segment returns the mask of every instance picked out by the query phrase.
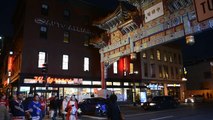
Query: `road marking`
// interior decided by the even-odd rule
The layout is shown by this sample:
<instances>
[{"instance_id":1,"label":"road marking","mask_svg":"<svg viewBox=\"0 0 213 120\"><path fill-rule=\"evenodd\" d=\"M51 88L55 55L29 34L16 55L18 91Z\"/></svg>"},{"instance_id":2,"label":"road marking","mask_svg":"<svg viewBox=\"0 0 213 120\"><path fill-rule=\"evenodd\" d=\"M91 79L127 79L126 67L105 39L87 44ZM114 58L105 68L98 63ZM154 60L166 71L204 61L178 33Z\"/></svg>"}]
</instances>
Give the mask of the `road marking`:
<instances>
[{"instance_id":1,"label":"road marking","mask_svg":"<svg viewBox=\"0 0 213 120\"><path fill-rule=\"evenodd\" d=\"M107 120L107 118L103 117L99 117L86 115L82 115L82 117L93 118L91 119L102 120Z\"/></svg>"},{"instance_id":2,"label":"road marking","mask_svg":"<svg viewBox=\"0 0 213 120\"><path fill-rule=\"evenodd\" d=\"M173 116L167 116L163 117L151 119L149 120L158 120L170 118L175 117Z\"/></svg>"}]
</instances>

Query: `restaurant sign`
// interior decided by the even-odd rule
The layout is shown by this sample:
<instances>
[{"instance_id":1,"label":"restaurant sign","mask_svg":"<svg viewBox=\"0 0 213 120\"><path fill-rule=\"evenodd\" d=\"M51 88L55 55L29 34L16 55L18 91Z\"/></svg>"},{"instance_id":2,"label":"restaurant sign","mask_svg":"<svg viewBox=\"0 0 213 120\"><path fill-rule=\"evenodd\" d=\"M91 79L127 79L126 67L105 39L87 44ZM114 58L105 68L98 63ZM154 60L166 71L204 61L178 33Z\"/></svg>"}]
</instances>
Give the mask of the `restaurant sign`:
<instances>
[{"instance_id":1,"label":"restaurant sign","mask_svg":"<svg viewBox=\"0 0 213 120\"><path fill-rule=\"evenodd\" d=\"M79 85L83 83L83 79L81 78L61 78L47 77L47 83L49 84L53 83L58 84L64 84L75 85ZM41 83L45 82L44 77L42 76L34 76L34 78L26 78L24 79L24 83Z\"/></svg>"},{"instance_id":2,"label":"restaurant sign","mask_svg":"<svg viewBox=\"0 0 213 120\"><path fill-rule=\"evenodd\" d=\"M213 0L194 0L194 4L196 9L197 16L197 20L200 22L208 19L213 17Z\"/></svg>"},{"instance_id":3,"label":"restaurant sign","mask_svg":"<svg viewBox=\"0 0 213 120\"><path fill-rule=\"evenodd\" d=\"M35 23L42 25L50 26L59 28L71 31L79 32L88 34L92 34L91 31L85 28L73 25L68 25L61 22L60 22L53 20L46 19L42 18L36 18L34 19Z\"/></svg>"}]
</instances>

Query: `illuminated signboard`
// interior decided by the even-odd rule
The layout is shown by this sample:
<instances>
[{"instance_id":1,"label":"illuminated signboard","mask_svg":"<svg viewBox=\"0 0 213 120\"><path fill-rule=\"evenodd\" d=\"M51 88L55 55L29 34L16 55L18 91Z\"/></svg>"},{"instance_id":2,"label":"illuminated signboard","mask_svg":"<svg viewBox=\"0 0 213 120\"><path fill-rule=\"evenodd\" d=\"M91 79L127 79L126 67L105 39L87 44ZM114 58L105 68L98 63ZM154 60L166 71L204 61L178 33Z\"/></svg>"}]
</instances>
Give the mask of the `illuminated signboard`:
<instances>
[{"instance_id":1,"label":"illuminated signboard","mask_svg":"<svg viewBox=\"0 0 213 120\"><path fill-rule=\"evenodd\" d=\"M83 83L83 79L81 78L69 78L71 79L63 78L59 78L47 77L47 83L51 84L52 83L54 82L56 84L69 84L78 85ZM43 77L41 76L34 76L34 79L26 78L24 79L24 83L43 83L44 81Z\"/></svg>"},{"instance_id":2,"label":"illuminated signboard","mask_svg":"<svg viewBox=\"0 0 213 120\"><path fill-rule=\"evenodd\" d=\"M144 11L145 17L145 21L146 23L163 15L164 15L163 2L161 2L149 8Z\"/></svg>"},{"instance_id":3,"label":"illuminated signboard","mask_svg":"<svg viewBox=\"0 0 213 120\"><path fill-rule=\"evenodd\" d=\"M196 9L197 16L197 20L200 22L208 19L213 17L213 0L194 0L194 4Z\"/></svg>"}]
</instances>

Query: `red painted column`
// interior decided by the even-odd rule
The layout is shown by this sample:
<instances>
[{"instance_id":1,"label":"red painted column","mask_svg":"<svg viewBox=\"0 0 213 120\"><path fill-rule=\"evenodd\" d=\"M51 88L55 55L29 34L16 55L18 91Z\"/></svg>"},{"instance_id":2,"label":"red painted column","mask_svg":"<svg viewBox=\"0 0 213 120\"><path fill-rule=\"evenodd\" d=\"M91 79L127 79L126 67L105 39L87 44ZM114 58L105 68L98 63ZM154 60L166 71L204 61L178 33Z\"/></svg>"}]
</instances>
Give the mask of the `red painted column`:
<instances>
[{"instance_id":1,"label":"red painted column","mask_svg":"<svg viewBox=\"0 0 213 120\"><path fill-rule=\"evenodd\" d=\"M105 69L104 62L101 62L101 85L102 89L106 89L106 85L105 76Z\"/></svg>"}]
</instances>

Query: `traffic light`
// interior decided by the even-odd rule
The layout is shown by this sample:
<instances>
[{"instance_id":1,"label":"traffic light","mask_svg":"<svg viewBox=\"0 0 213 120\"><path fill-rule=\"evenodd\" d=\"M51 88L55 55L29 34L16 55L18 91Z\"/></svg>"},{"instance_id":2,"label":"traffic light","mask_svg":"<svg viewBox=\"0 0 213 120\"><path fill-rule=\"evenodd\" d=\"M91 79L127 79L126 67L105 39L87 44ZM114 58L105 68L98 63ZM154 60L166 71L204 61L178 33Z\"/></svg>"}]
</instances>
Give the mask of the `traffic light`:
<instances>
[{"instance_id":1,"label":"traffic light","mask_svg":"<svg viewBox=\"0 0 213 120\"><path fill-rule=\"evenodd\" d=\"M48 66L45 62L42 66L42 73L45 73L43 74L47 73L48 69Z\"/></svg>"}]
</instances>

